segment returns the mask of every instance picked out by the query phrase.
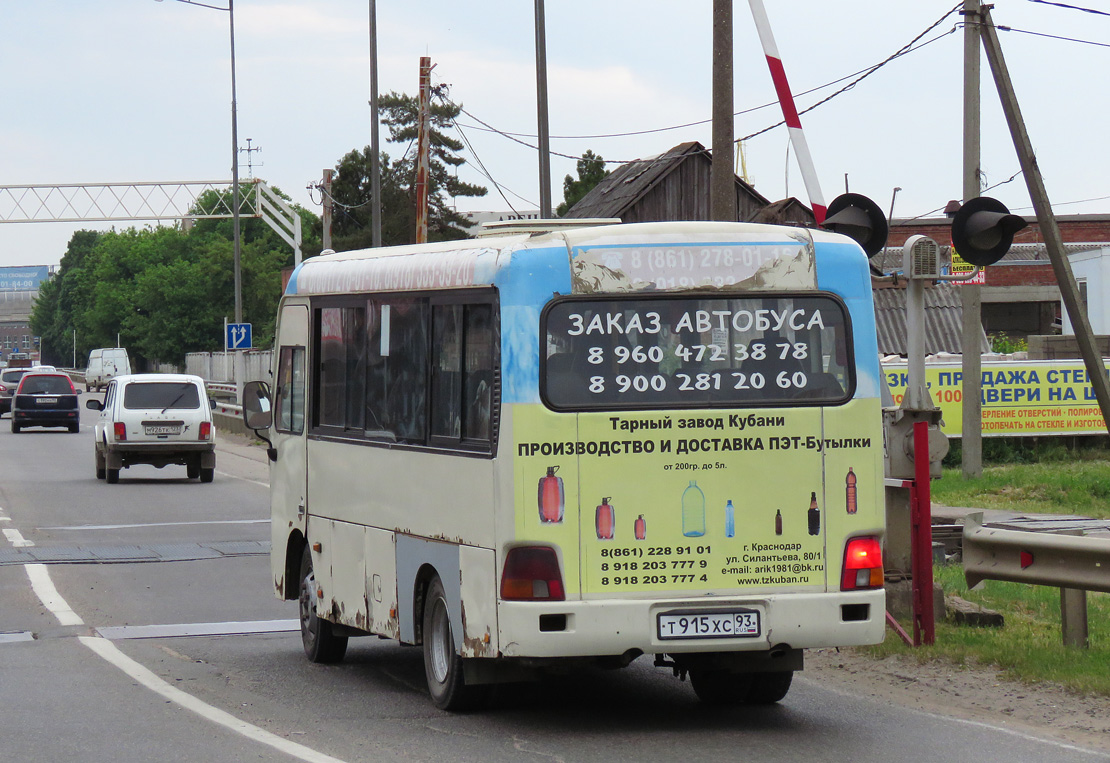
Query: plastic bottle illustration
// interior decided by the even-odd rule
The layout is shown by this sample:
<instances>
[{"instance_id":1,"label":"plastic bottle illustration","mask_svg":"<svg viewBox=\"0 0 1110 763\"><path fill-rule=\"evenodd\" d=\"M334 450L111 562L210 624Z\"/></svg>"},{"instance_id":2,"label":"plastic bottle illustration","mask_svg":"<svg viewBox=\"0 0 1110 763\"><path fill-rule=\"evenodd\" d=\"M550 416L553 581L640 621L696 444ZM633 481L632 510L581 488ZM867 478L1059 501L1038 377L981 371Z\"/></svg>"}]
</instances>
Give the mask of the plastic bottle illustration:
<instances>
[{"instance_id":1,"label":"plastic bottle illustration","mask_svg":"<svg viewBox=\"0 0 1110 763\"><path fill-rule=\"evenodd\" d=\"M781 536L783 531L782 521L781 510L776 510L775 525L775 533L777 536Z\"/></svg>"},{"instance_id":2,"label":"plastic bottle illustration","mask_svg":"<svg viewBox=\"0 0 1110 763\"><path fill-rule=\"evenodd\" d=\"M846 478L846 510L847 514L857 514L857 486L856 488L857 479L851 466L849 468Z\"/></svg>"},{"instance_id":3,"label":"plastic bottle illustration","mask_svg":"<svg viewBox=\"0 0 1110 763\"><path fill-rule=\"evenodd\" d=\"M735 536L735 514L732 500L728 500L725 509L725 536L731 538Z\"/></svg>"},{"instance_id":4,"label":"plastic bottle illustration","mask_svg":"<svg viewBox=\"0 0 1110 763\"><path fill-rule=\"evenodd\" d=\"M545 477L539 479L538 492L538 505L540 521L544 523L557 523L562 522L564 516L565 496L563 479L555 474L559 466L549 466Z\"/></svg>"},{"instance_id":5,"label":"plastic bottle illustration","mask_svg":"<svg viewBox=\"0 0 1110 763\"><path fill-rule=\"evenodd\" d=\"M692 479L683 493L682 498L682 529L685 537L699 537L704 535L706 530L705 517L705 495Z\"/></svg>"},{"instance_id":6,"label":"plastic bottle illustration","mask_svg":"<svg viewBox=\"0 0 1110 763\"><path fill-rule=\"evenodd\" d=\"M810 506L807 513L808 523L808 529L809 535L814 536L819 535L820 531L820 515L815 492L811 492L811 497Z\"/></svg>"},{"instance_id":7,"label":"plastic bottle illustration","mask_svg":"<svg viewBox=\"0 0 1110 763\"><path fill-rule=\"evenodd\" d=\"M635 538L638 540L644 540L646 537L646 521L641 513L635 521L634 526Z\"/></svg>"},{"instance_id":8,"label":"plastic bottle illustration","mask_svg":"<svg viewBox=\"0 0 1110 763\"><path fill-rule=\"evenodd\" d=\"M615 528L615 511L608 501L612 500L608 497L604 497L602 503L596 507L595 522L597 538L604 540L613 539Z\"/></svg>"}]
</instances>

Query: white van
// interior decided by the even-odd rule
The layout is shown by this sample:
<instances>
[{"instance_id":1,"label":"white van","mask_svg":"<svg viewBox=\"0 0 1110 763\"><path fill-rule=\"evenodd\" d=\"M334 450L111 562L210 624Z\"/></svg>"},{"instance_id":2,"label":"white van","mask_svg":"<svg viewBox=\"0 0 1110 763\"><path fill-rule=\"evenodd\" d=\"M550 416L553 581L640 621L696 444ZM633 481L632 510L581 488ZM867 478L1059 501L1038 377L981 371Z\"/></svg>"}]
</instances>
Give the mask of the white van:
<instances>
[{"instance_id":1,"label":"white van","mask_svg":"<svg viewBox=\"0 0 1110 763\"><path fill-rule=\"evenodd\" d=\"M131 367L127 353L124 348L101 348L92 350L90 354L85 375L85 382L88 390L99 390L105 387L110 380L117 376L131 374Z\"/></svg>"}]
</instances>

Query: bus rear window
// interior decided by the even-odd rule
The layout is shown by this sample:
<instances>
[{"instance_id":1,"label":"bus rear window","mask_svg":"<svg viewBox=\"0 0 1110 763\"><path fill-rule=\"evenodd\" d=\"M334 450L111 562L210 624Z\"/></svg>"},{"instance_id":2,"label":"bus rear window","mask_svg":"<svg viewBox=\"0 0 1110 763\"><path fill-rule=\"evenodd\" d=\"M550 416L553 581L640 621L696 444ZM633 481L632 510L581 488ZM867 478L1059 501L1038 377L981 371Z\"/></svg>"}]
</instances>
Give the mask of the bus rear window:
<instances>
[{"instance_id":1,"label":"bus rear window","mask_svg":"<svg viewBox=\"0 0 1110 763\"><path fill-rule=\"evenodd\" d=\"M552 303L542 315L546 344L541 371L541 394L547 406L557 410L684 408L689 407L751 407L841 404L851 398L855 385L848 316L842 301L831 295L762 294L730 297L680 295L651 298L568 299Z\"/></svg>"}]
</instances>

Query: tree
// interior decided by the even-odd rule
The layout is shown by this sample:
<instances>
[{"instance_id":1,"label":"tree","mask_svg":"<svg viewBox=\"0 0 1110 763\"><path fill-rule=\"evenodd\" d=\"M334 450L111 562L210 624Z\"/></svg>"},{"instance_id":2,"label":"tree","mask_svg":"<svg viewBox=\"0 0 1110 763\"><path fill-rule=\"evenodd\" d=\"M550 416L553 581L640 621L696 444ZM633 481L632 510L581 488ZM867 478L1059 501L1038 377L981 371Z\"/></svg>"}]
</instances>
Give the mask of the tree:
<instances>
[{"instance_id":1,"label":"tree","mask_svg":"<svg viewBox=\"0 0 1110 763\"><path fill-rule=\"evenodd\" d=\"M383 151L380 158L381 176L382 240L386 246L415 242L415 182L419 103L416 97L392 92L379 100L382 124L389 128L389 142L408 144L401 159L393 160ZM446 197L478 197L486 195L486 188L461 181L451 169L465 164L465 159L457 155L465 146L444 132L452 127L462 107L448 101L442 88L437 88L430 106L429 167L429 241L462 239L469 236L467 218L454 210ZM332 186L332 197L337 202L333 227L336 248L346 249L370 247L371 149L367 147L361 151L354 150L345 155L336 166L337 174Z\"/></svg>"},{"instance_id":2,"label":"tree","mask_svg":"<svg viewBox=\"0 0 1110 763\"><path fill-rule=\"evenodd\" d=\"M563 188L564 194L564 201L556 208L556 215L560 217L565 216L573 206L606 177L610 174L605 168L605 164L602 157L593 153L592 150L588 150L577 160L577 167L578 179L576 180L569 175L565 176Z\"/></svg>"}]
</instances>

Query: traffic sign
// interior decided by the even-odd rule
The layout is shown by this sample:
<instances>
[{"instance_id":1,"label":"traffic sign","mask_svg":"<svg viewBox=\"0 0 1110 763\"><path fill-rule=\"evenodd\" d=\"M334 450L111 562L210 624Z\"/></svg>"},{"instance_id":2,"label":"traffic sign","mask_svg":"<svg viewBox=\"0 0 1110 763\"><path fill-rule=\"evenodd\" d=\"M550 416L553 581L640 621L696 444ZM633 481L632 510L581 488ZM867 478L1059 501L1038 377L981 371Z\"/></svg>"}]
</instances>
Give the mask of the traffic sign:
<instances>
[{"instance_id":1,"label":"traffic sign","mask_svg":"<svg viewBox=\"0 0 1110 763\"><path fill-rule=\"evenodd\" d=\"M252 324L248 323L228 323L226 327L225 345L228 350L246 350L252 348Z\"/></svg>"}]
</instances>

